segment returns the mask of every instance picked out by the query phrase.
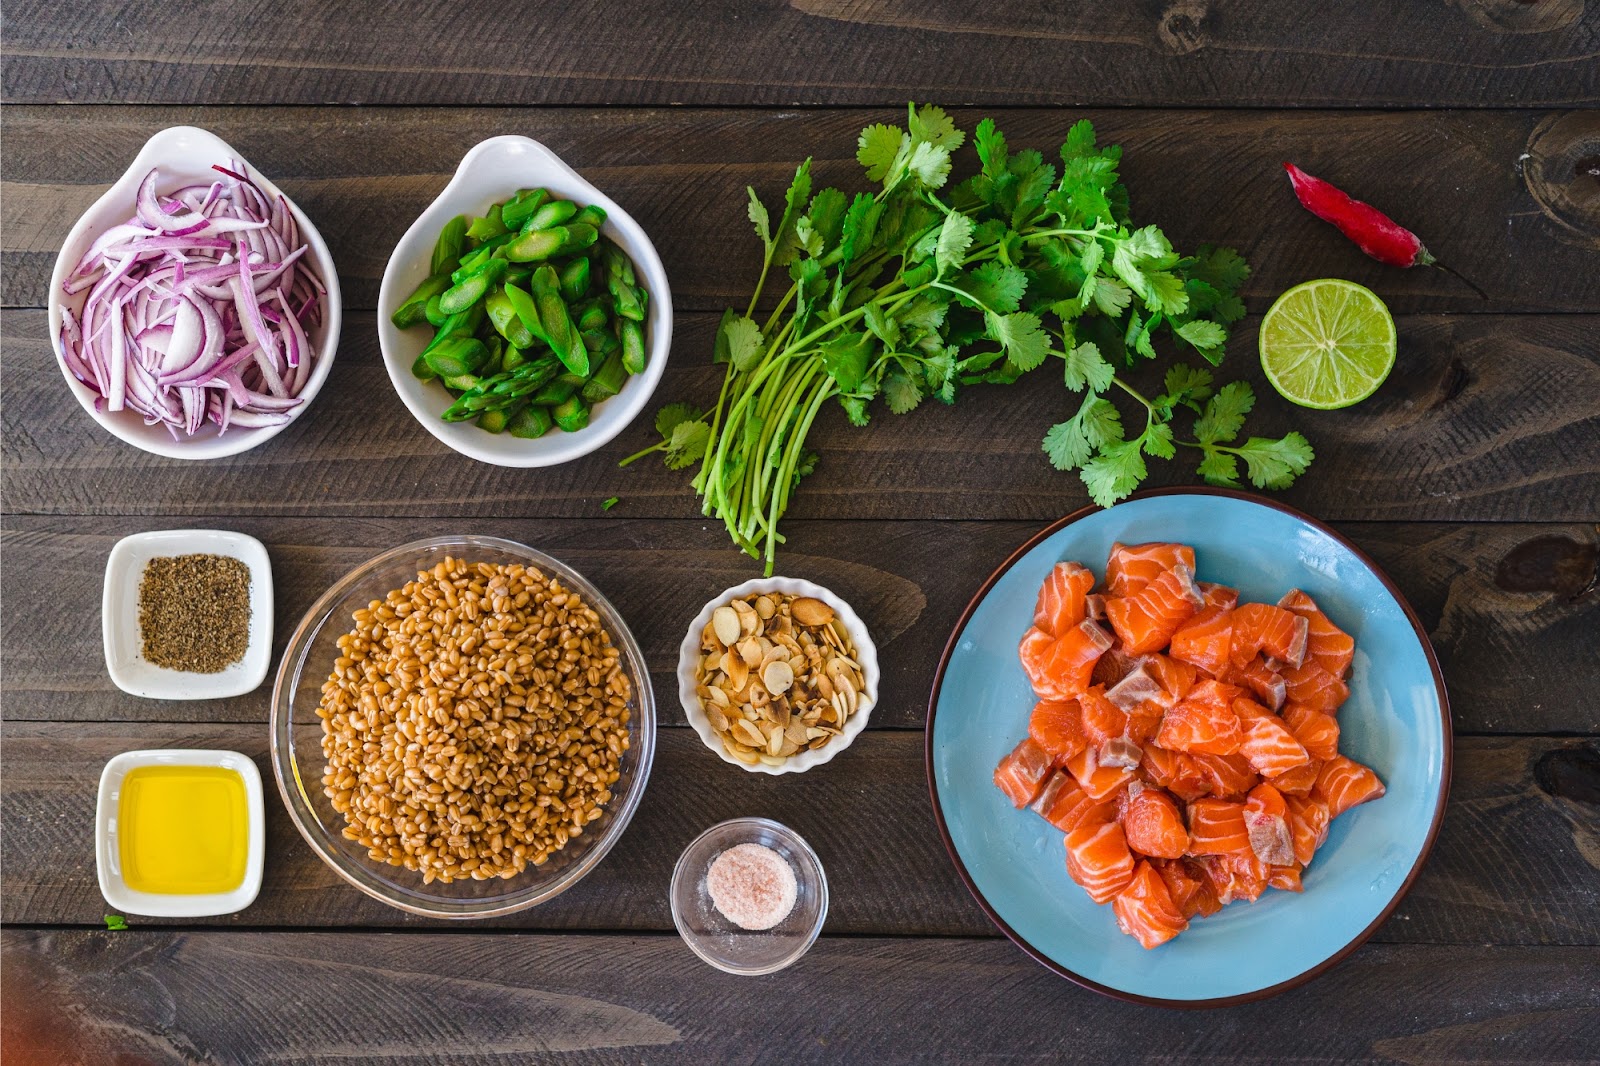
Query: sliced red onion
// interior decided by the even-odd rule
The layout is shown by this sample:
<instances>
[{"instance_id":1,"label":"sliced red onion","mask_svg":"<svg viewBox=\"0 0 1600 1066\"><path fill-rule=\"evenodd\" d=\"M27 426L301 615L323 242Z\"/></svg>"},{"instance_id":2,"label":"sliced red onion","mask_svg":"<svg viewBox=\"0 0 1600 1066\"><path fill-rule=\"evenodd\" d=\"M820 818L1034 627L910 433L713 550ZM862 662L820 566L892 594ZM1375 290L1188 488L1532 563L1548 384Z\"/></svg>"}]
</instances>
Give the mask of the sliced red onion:
<instances>
[{"instance_id":1,"label":"sliced red onion","mask_svg":"<svg viewBox=\"0 0 1600 1066\"><path fill-rule=\"evenodd\" d=\"M159 172L153 169L138 186L135 217L100 234L62 285L66 295L89 291L79 311L65 310L59 335L60 357L69 373L96 393L98 410L136 412L150 425L163 424L176 438L197 433L210 422L219 434L232 426L246 429L284 424L304 401L300 398L317 355L305 331L322 320L324 285L311 267L286 199L267 196L235 161L231 167L215 167L224 180L186 186L168 194L158 192Z\"/></svg>"}]
</instances>

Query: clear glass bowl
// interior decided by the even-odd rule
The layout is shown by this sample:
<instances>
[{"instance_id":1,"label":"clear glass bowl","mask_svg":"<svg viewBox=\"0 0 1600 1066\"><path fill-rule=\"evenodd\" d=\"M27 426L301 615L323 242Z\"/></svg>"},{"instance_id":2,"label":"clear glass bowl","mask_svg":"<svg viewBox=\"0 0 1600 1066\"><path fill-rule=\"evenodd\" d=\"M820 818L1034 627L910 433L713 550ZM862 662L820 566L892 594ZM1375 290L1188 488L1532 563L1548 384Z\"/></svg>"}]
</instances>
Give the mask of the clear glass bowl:
<instances>
[{"instance_id":1,"label":"clear glass bowl","mask_svg":"<svg viewBox=\"0 0 1600 1066\"><path fill-rule=\"evenodd\" d=\"M790 828L770 819L750 817L721 822L707 829L686 848L676 864L669 893L673 920L682 938L701 959L716 968L732 974L754 976L769 974L789 966L807 952L821 931L828 908L828 888L822 865L812 848ZM714 907L706 887L706 875L713 861L724 851L744 843L756 843L775 850L793 869L797 884L796 903L787 917L769 931L747 931L731 923Z\"/></svg>"},{"instance_id":2,"label":"clear glass bowl","mask_svg":"<svg viewBox=\"0 0 1600 1066\"><path fill-rule=\"evenodd\" d=\"M335 872L360 890L401 910L436 918L479 918L506 914L541 903L568 889L598 864L622 834L645 790L655 745L656 715L653 693L643 655L620 615L596 588L570 567L536 550L510 540L478 536L448 536L415 541L379 555L336 582L311 608L289 641L275 683L271 715L271 752L275 775L286 806L301 835ZM541 866L531 866L514 878L424 883L419 873L370 859L365 848L342 837L347 822L323 793L322 721L316 715L322 687L338 654L336 643L352 626L352 613L404 585L448 556L491 563L519 563L536 567L578 593L599 614L621 656L632 685L630 744L603 816Z\"/></svg>"}]
</instances>

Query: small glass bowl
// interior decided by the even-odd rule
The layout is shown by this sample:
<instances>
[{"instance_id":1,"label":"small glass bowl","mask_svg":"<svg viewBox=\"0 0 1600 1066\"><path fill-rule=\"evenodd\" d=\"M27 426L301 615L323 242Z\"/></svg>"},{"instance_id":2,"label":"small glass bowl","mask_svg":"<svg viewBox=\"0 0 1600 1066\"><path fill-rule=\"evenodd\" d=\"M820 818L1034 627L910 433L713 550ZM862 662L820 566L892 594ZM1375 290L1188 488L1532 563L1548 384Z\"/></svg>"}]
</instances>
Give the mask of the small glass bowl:
<instances>
[{"instance_id":1,"label":"small glass bowl","mask_svg":"<svg viewBox=\"0 0 1600 1066\"><path fill-rule=\"evenodd\" d=\"M683 851L674 870L669 897L675 926L688 946L704 961L723 972L756 977L788 967L807 952L821 931L828 908L828 888L822 865L812 849L794 830L766 818L748 817L721 822L704 831ZM771 930L749 931L734 925L715 908L706 886L706 875L714 860L724 851L744 843L760 844L776 851L794 869L797 885L796 903L787 917Z\"/></svg>"},{"instance_id":2,"label":"small glass bowl","mask_svg":"<svg viewBox=\"0 0 1600 1066\"><path fill-rule=\"evenodd\" d=\"M467 919L505 915L541 903L568 889L593 869L620 837L641 802L653 758L656 726L654 698L644 657L622 617L593 584L566 564L524 545L500 538L467 535L435 537L402 545L365 562L330 588L307 613L285 649L274 690L270 724L272 761L279 788L297 830L335 873L363 892L403 911L432 918ZM420 873L372 860L364 848L344 838L345 816L335 811L323 790L322 724L317 715L321 689L338 654L337 639L350 630L352 612L406 584L448 556L470 561L534 566L579 594L599 615L619 651L633 686L631 741L603 816L541 866L531 866L514 878L424 883Z\"/></svg>"}]
</instances>

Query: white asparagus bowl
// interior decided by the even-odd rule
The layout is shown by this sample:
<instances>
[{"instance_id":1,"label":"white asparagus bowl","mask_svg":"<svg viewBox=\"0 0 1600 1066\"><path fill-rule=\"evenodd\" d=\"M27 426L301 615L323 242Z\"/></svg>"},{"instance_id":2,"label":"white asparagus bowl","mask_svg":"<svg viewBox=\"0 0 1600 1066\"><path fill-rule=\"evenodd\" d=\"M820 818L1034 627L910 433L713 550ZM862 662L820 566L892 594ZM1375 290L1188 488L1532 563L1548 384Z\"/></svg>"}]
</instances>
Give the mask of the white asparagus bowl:
<instances>
[{"instance_id":1,"label":"white asparagus bowl","mask_svg":"<svg viewBox=\"0 0 1600 1066\"><path fill-rule=\"evenodd\" d=\"M678 676L680 700L688 721L706 746L725 762L750 772L774 775L803 772L827 762L849 746L864 729L877 700L881 678L876 649L864 623L848 603L824 587L802 579L775 577L752 579L732 587L710 600L692 621L680 649ZM765 762L745 763L730 755L708 719L697 691L700 683L701 635L716 609L744 596L777 593L800 597L811 597L826 603L844 624L865 680L856 711L847 719L840 734L821 747L802 750L774 765Z\"/></svg>"},{"instance_id":2,"label":"white asparagus bowl","mask_svg":"<svg viewBox=\"0 0 1600 1066\"><path fill-rule=\"evenodd\" d=\"M427 431L454 450L482 462L511 467L542 467L563 463L592 452L613 440L643 409L663 376L672 339L671 293L660 257L643 229L624 210L541 143L525 137L507 135L483 140L466 153L449 183L400 239L385 269L379 293L378 334L386 370L404 405ZM543 188L557 197L603 208L608 216L600 233L629 256L649 300L645 321L647 363L643 372L629 377L618 394L594 406L588 426L576 432L552 430L533 440L488 432L471 421L448 423L439 417L453 401L439 382L422 382L410 370L431 337L429 329L397 329L391 315L429 275L433 248L444 225L456 215L482 216L494 203L508 199L521 188Z\"/></svg>"},{"instance_id":3,"label":"white asparagus bowl","mask_svg":"<svg viewBox=\"0 0 1600 1066\"><path fill-rule=\"evenodd\" d=\"M190 126L177 126L158 131L145 144L123 175L85 212L67 236L52 273L48 296L48 324L59 369L79 404L104 429L122 441L153 454L180 459L211 459L241 453L264 443L305 414L327 378L334 359L342 323L342 305L339 284L332 257L320 233L303 211L231 146L208 131ZM195 434L174 438L164 424L150 425L134 410L100 410L98 394L71 374L62 352L61 329L66 308L79 316L90 290L85 289L70 295L63 291L64 283L97 237L134 216L137 189L151 169L159 169L162 190L174 185L204 184L218 177L212 164L229 166L236 161L268 197L282 195L308 249L306 256L324 288L321 319L306 335L314 355L309 376L298 395L302 401L282 424L254 427L232 426L220 434L210 421Z\"/></svg>"}]
</instances>

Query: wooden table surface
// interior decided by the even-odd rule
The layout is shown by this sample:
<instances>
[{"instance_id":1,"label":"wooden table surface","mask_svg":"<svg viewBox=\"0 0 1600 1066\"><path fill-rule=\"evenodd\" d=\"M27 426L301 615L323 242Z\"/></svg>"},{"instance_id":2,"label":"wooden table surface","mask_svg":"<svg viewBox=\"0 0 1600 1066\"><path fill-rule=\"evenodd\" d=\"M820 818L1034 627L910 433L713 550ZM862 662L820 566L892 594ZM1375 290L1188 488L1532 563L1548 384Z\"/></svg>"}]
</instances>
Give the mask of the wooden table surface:
<instances>
[{"instance_id":1,"label":"wooden table surface","mask_svg":"<svg viewBox=\"0 0 1600 1066\"><path fill-rule=\"evenodd\" d=\"M1600 1057L1600 114L1600 5L1591 0L1400 0L1386 5L1254 0L923 0L701 0L566 4L75 3L14 0L0 48L3 115L3 570L3 1049L7 1063L530 1062L1579 1062ZM504 132L541 139L632 212L660 248L675 291L678 333L657 401L705 399L716 385L707 355L720 309L744 297L759 265L742 206L746 183L774 197L806 154L826 181L860 187L851 149L862 124L892 120L909 96L998 117L1013 145L1051 146L1080 115L1127 149L1124 172L1138 211L1184 246L1215 240L1246 252L1252 316L1294 282L1335 275L1371 285L1397 313L1400 363L1376 397L1346 412L1287 411L1253 368L1254 316L1237 331L1226 366L1257 383L1260 433L1300 427L1317 445L1317 464L1283 500L1331 522L1389 570L1426 623L1446 673L1456 720L1455 783L1438 845L1410 894L1367 946L1318 981L1273 1000L1199 1015L1117 1003L1056 978L998 935L958 880L933 827L922 760L924 710L939 652L965 602L993 567L1042 525L1086 503L1078 479L1051 471L1037 445L1064 399L1055 386L973 390L957 405L852 430L834 410L812 434L823 460L794 503L781 569L848 591L878 639L885 675L871 730L825 769L781 780L739 773L712 758L684 723L669 680L682 628L707 595L755 571L700 514L681 473L615 463L650 440L646 418L589 458L544 472L490 468L446 450L415 423L386 382L373 329L377 282L391 247L474 142ZM277 649L315 596L376 551L425 535L473 532L516 538L562 557L598 582L629 620L649 659L666 724L644 807L594 874L547 906L469 926L427 922L386 908L339 881L299 839L269 783L266 885L241 915L104 931L90 842L95 780L109 756L135 747L227 747L266 761L269 687L230 701L158 703L121 694L106 676L100 645L100 583L109 546L129 532L184 526L235 528L267 542L277 579ZM55 368L43 312L50 269L64 233L156 129L183 122L214 129L293 195L329 240L345 289L344 337L328 384L307 415L257 451L207 464L162 460L115 442L77 409ZM750 814L780 817L808 837L828 868L834 901L823 937L799 965L766 979L734 979L703 966L673 933L665 892L678 851L712 821ZM1440 272L1379 267L1293 204L1277 162L1289 158L1375 198L1490 293L1483 303Z\"/></svg>"}]
</instances>

